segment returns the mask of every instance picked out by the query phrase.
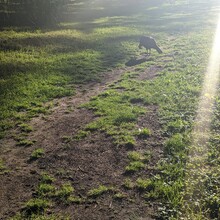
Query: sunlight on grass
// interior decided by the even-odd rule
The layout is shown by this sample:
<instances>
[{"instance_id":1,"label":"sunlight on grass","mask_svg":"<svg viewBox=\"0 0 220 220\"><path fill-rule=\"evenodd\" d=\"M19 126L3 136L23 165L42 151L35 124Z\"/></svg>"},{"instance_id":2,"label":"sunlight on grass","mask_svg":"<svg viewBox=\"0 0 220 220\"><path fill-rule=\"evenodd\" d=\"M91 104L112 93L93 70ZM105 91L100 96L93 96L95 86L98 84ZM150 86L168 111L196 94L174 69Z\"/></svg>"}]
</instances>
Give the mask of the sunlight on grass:
<instances>
[{"instance_id":1,"label":"sunlight on grass","mask_svg":"<svg viewBox=\"0 0 220 220\"><path fill-rule=\"evenodd\" d=\"M211 54L208 65L206 74L205 74L202 91L198 107L194 128L192 135L192 145L189 154L189 161L187 165L186 182L185 203L186 215L186 219L206 219L205 214L205 210L203 210L202 200L204 197L204 191L205 187L204 180L208 172L209 168L206 162L208 155L207 156L208 151L207 144L210 138L210 129L213 112L213 106L215 101L215 97L217 92L217 88L219 84L220 58L220 14L217 26Z\"/></svg>"}]
</instances>

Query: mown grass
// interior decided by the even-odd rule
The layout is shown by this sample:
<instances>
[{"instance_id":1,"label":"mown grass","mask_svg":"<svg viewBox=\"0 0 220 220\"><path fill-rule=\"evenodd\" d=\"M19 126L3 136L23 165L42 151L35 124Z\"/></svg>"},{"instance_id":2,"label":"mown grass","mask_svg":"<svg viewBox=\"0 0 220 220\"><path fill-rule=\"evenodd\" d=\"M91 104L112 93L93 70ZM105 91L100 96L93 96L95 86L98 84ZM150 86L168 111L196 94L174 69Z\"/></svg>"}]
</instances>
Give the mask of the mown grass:
<instances>
[{"instance_id":1,"label":"mown grass","mask_svg":"<svg viewBox=\"0 0 220 220\"><path fill-rule=\"evenodd\" d=\"M190 22L189 18L181 12L185 8L189 11L201 10L206 9L208 13L198 21L203 22L208 15L210 5L205 6L197 5L193 2L191 8L187 6L186 1L181 1L171 8L169 4L159 7L160 2L146 2L145 7L133 6L121 11L121 16L115 16L111 10L113 4L105 8L107 14L112 13L112 15L107 17L103 15L99 18L82 23L75 22L75 26L64 22L57 30L29 30L23 31L19 29L7 29L0 32L1 45L0 58L0 66L1 70L0 79L0 137L4 136L5 131L12 127L19 121L24 121L40 113L45 113L48 109L41 103L57 98L74 94L74 84L83 83L99 80L99 73L117 66L121 66L132 57L138 54L137 46L139 35L153 32L161 44L166 44L167 35L176 31L185 34L186 28L191 31L195 26L195 22ZM184 21L186 25L183 29L175 30L177 25ZM182 49L183 41L180 47L177 44L175 49ZM156 19L159 13L164 20ZM166 13L174 12L174 18ZM128 16L126 10L131 11L132 15ZM192 19L198 15L192 13ZM166 21L171 21L168 26L168 23L164 25ZM175 14L181 14L176 19ZM168 65L172 68L172 64ZM136 15L137 12L141 14Z\"/></svg>"},{"instance_id":2,"label":"mown grass","mask_svg":"<svg viewBox=\"0 0 220 220\"><path fill-rule=\"evenodd\" d=\"M75 29L69 30L46 31L44 32L40 30L34 31L19 32L13 31L4 31L0 32L0 36L3 47L0 53L0 65L1 69L0 82L0 109L1 113L0 120L0 131L2 138L5 131L20 122L22 123L32 117L40 113L47 113L48 106L43 105L44 102L57 98L75 94L74 85L94 81L99 81L99 74L103 71L123 63L129 56L128 50L135 47L133 36L127 39L119 39L124 36L129 36L130 28L119 27L100 28L96 28L93 33L88 35ZM108 38L109 34L117 40L114 42L109 42ZM128 47L121 44L122 41L126 42L131 42L131 46ZM137 29L133 35L138 33Z\"/></svg>"}]
</instances>

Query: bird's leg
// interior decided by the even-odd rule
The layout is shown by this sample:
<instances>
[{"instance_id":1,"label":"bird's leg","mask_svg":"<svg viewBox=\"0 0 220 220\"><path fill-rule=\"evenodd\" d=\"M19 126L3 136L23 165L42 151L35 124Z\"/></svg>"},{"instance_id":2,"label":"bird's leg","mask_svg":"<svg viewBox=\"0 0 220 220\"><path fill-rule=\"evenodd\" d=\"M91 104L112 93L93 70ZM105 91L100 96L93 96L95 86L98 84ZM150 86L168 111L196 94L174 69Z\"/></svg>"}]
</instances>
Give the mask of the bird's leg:
<instances>
[{"instance_id":1,"label":"bird's leg","mask_svg":"<svg viewBox=\"0 0 220 220\"><path fill-rule=\"evenodd\" d=\"M147 50L147 53L145 54L149 55L149 49L145 49Z\"/></svg>"}]
</instances>

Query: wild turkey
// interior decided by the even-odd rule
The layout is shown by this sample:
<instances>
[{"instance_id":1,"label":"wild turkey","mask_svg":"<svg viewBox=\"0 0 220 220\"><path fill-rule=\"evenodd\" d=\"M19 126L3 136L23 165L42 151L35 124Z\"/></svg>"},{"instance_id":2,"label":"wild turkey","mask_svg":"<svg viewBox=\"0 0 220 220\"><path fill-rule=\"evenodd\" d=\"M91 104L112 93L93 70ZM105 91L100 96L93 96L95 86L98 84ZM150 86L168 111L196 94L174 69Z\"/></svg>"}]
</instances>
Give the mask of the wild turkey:
<instances>
[{"instance_id":1,"label":"wild turkey","mask_svg":"<svg viewBox=\"0 0 220 220\"><path fill-rule=\"evenodd\" d=\"M152 37L144 36L143 36L140 38L139 49L143 48L142 47L142 46L146 48L147 49L147 53L150 53L151 51L151 49L156 49L158 53L162 53L162 51L157 45L155 41Z\"/></svg>"}]
</instances>

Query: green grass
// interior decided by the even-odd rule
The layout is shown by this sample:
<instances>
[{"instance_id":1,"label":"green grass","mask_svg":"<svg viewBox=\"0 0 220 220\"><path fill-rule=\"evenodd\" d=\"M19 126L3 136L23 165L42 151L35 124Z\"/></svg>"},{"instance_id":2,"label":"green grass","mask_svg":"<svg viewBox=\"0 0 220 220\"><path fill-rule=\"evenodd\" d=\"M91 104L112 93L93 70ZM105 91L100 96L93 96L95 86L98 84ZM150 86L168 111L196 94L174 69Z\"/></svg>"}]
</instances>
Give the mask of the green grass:
<instances>
[{"instance_id":1,"label":"green grass","mask_svg":"<svg viewBox=\"0 0 220 220\"><path fill-rule=\"evenodd\" d=\"M52 184L55 180L55 178L46 173L43 173L41 177L41 182L47 184Z\"/></svg>"},{"instance_id":2,"label":"green grass","mask_svg":"<svg viewBox=\"0 0 220 220\"><path fill-rule=\"evenodd\" d=\"M106 69L110 68L123 63L127 56L122 45L120 45L120 41L115 42L114 51L111 43L105 43L107 36L111 33L112 37L116 37L126 36L129 32L131 28L117 27L109 27L107 28L99 28L89 35L74 29L70 30L63 30L40 32L42 31L28 31L24 32L8 31L1 31L0 36L2 40L7 42L7 50L0 52L0 64L1 68L0 89L0 109L1 113L0 122L0 131L2 137L6 130L12 127L18 119L21 123L38 114L47 112L47 109L41 104L52 99L75 94L74 85L84 83L91 81L99 81L99 73ZM111 56L115 54L115 50L118 51L117 56Z\"/></svg>"},{"instance_id":3,"label":"green grass","mask_svg":"<svg viewBox=\"0 0 220 220\"><path fill-rule=\"evenodd\" d=\"M8 173L9 171L5 165L2 159L0 159L0 175L2 175Z\"/></svg>"},{"instance_id":4,"label":"green grass","mask_svg":"<svg viewBox=\"0 0 220 220\"><path fill-rule=\"evenodd\" d=\"M86 138L90 133L90 131L85 131L82 130L81 132L80 130L74 138L77 140L80 140Z\"/></svg>"},{"instance_id":5,"label":"green grass","mask_svg":"<svg viewBox=\"0 0 220 220\"><path fill-rule=\"evenodd\" d=\"M145 190L151 187L152 187L152 181L149 179L143 179L139 178L138 180L137 178L136 184L137 188L142 189L140 190Z\"/></svg>"},{"instance_id":6,"label":"green grass","mask_svg":"<svg viewBox=\"0 0 220 220\"><path fill-rule=\"evenodd\" d=\"M113 187L103 186L105 185L101 185L97 188L95 188L88 191L88 195L89 197L93 197L95 198L105 193L113 191L114 189Z\"/></svg>"},{"instance_id":7,"label":"green grass","mask_svg":"<svg viewBox=\"0 0 220 220\"><path fill-rule=\"evenodd\" d=\"M28 201L25 205L24 209L23 213L24 211L25 216L32 216L34 214L38 214L36 215L43 214L45 212L46 208L50 207L49 206L49 202L43 199L41 199L35 198L37 199L32 199Z\"/></svg>"},{"instance_id":8,"label":"green grass","mask_svg":"<svg viewBox=\"0 0 220 220\"><path fill-rule=\"evenodd\" d=\"M126 178L124 181L123 186L124 188L129 190L133 189L134 185L134 183L130 180L132 179Z\"/></svg>"},{"instance_id":9,"label":"green grass","mask_svg":"<svg viewBox=\"0 0 220 220\"><path fill-rule=\"evenodd\" d=\"M71 136L64 136L63 135L62 140L64 143L68 143L71 142L72 138Z\"/></svg>"},{"instance_id":10,"label":"green grass","mask_svg":"<svg viewBox=\"0 0 220 220\"><path fill-rule=\"evenodd\" d=\"M153 131L137 126L138 119L148 113L149 106L154 105L158 106L158 114L163 136L166 140L164 144L164 151L155 169L156 174L150 178L143 176L138 179L135 185L142 190L147 202L155 201L159 206L159 219L177 219L183 209L185 165L187 161L191 135L204 75L208 61L215 24L214 17L216 12L210 9L216 2L205 2L201 3L193 1L189 2L180 0L174 5L162 4L158 1L146 1L148 5L128 15L102 17L82 23L71 23L61 24L60 29L27 31L6 30L0 32L1 41L6 41L7 50L0 51L0 67L1 71L0 82L0 138L4 137L8 129L19 126L23 133L31 132L31 128L26 125L29 119L39 114L47 114L52 106L43 104L54 99L75 94L75 85L100 81L100 73L116 67L124 67L125 63L133 57L139 56L138 43L138 38L140 34L152 35L156 38L164 53L160 55L153 52L148 62L137 65L133 70L126 70L119 82L112 83L105 92L93 98L90 102L81 106L93 110L97 117L94 121L89 124L75 137L80 140L95 131L100 131L112 136L116 145L123 146L134 149L140 138L146 141L151 137ZM217 97L210 141L210 146L205 165L209 167L210 172L204 174L204 195L201 199L201 210L206 216L199 213L191 213L194 219L219 218L219 182L219 139L218 135L220 126L219 117L219 97ZM127 170L140 170L144 168L149 158L143 160L144 156L137 152L130 152L128 156L129 162ZM64 184L61 188L55 189L55 194L60 198L74 202L81 199L73 196L73 186ZM145 71L156 67L160 68L155 78L148 80L139 80L137 76ZM42 194L52 191L53 178L46 175L42 185ZM103 185L88 192L89 196L96 197L112 189ZM18 145L28 146L34 143L23 136L18 141ZM29 207L37 203L40 211L45 209L43 202L33 200ZM133 185L131 180L126 180L124 184L125 188L132 190ZM73 139L66 138L67 143Z\"/></svg>"},{"instance_id":11,"label":"green grass","mask_svg":"<svg viewBox=\"0 0 220 220\"><path fill-rule=\"evenodd\" d=\"M20 146L28 147L33 145L35 141L30 140L26 139L22 139L18 141L17 145Z\"/></svg>"},{"instance_id":12,"label":"green grass","mask_svg":"<svg viewBox=\"0 0 220 220\"><path fill-rule=\"evenodd\" d=\"M44 154L44 149L40 148L36 149L32 152L30 159L32 160L35 160L41 158Z\"/></svg>"},{"instance_id":13,"label":"green grass","mask_svg":"<svg viewBox=\"0 0 220 220\"><path fill-rule=\"evenodd\" d=\"M51 196L54 195L55 191L55 187L53 185L45 183L41 183L38 187L37 193L38 195L43 197L47 196Z\"/></svg>"},{"instance_id":14,"label":"green grass","mask_svg":"<svg viewBox=\"0 0 220 220\"><path fill-rule=\"evenodd\" d=\"M117 84L112 84L108 90L98 96L93 98L89 103L82 106L94 110L98 117L95 121L87 125L85 129L91 131L100 130L104 131L115 139L115 143L125 145L127 138L132 141L133 148L136 143L136 138L141 137L137 129L136 125L138 118L146 113L148 105L156 105L159 107L158 114L162 129L162 133L167 139L164 145L164 153L160 161L158 162L159 178L153 178L149 180L152 184L154 189L147 193L145 198L156 200L161 202L161 207L159 207L159 215L163 218L168 218L167 216L176 216L183 205L183 200L184 172L190 140L190 136L196 112L196 108L201 89L201 85L205 68L207 61L208 44L203 49L200 45L201 42L210 42L210 33L195 33L191 32L186 36L179 36L170 43L170 47L181 49L181 53L177 54L171 65L167 65L163 58L146 63L141 64L139 70L142 71L142 66L146 68L158 65L162 66L163 68L159 75L152 80L140 81L136 79L137 73L132 71L125 73ZM140 155L132 153L130 156L131 161L126 168L127 171L136 171L146 168L145 163L140 159ZM143 133L146 139L152 134L147 128ZM134 98L142 100L143 105L132 101ZM183 48L179 47L182 43L186 46ZM123 90L118 91L118 88L123 88ZM169 53L169 48L166 52Z\"/></svg>"},{"instance_id":15,"label":"green grass","mask_svg":"<svg viewBox=\"0 0 220 220\"><path fill-rule=\"evenodd\" d=\"M113 197L114 199L119 200L125 199L127 196L126 194L118 192L119 193L116 193Z\"/></svg>"},{"instance_id":16,"label":"green grass","mask_svg":"<svg viewBox=\"0 0 220 220\"><path fill-rule=\"evenodd\" d=\"M136 151L132 151L128 153L128 158L130 162L129 163L125 168L125 171L128 172L135 172L143 169L146 168L146 163L148 162L150 155L146 153L145 154L141 154L141 153Z\"/></svg>"},{"instance_id":17,"label":"green grass","mask_svg":"<svg viewBox=\"0 0 220 220\"><path fill-rule=\"evenodd\" d=\"M129 163L130 164L125 167L126 172L133 172L138 171L145 168L146 166L143 162L139 161L133 161Z\"/></svg>"},{"instance_id":18,"label":"green grass","mask_svg":"<svg viewBox=\"0 0 220 220\"><path fill-rule=\"evenodd\" d=\"M69 217L65 217L60 215L34 215L33 213L33 215L29 217L25 217L24 215L18 214L14 217L10 219L13 220L22 220L26 219L33 220L70 220L70 218Z\"/></svg>"},{"instance_id":19,"label":"green grass","mask_svg":"<svg viewBox=\"0 0 220 220\"><path fill-rule=\"evenodd\" d=\"M151 132L150 129L146 128L142 128L144 129L139 129L138 132L138 136L142 138L149 138L147 137L151 136Z\"/></svg>"},{"instance_id":20,"label":"green grass","mask_svg":"<svg viewBox=\"0 0 220 220\"><path fill-rule=\"evenodd\" d=\"M131 151L133 152L129 152L128 155L128 159L132 161L141 161L143 159L142 154L136 151Z\"/></svg>"},{"instance_id":21,"label":"green grass","mask_svg":"<svg viewBox=\"0 0 220 220\"><path fill-rule=\"evenodd\" d=\"M11 219L16 220L26 219L37 220L49 220L58 219L60 220L69 219L66 214L64 215L56 214L51 214L47 215L48 210L58 204L60 205L62 204L66 206L72 204L79 204L85 201L84 200L84 199L74 195L74 189L70 182L65 182L58 187L57 184L57 180L53 177L47 173L42 173L40 178L40 182L35 190L34 197L24 204L22 210L18 214Z\"/></svg>"},{"instance_id":22,"label":"green grass","mask_svg":"<svg viewBox=\"0 0 220 220\"><path fill-rule=\"evenodd\" d=\"M32 131L33 131L33 129L30 125L23 123L18 126L22 132L27 132L28 133Z\"/></svg>"},{"instance_id":23,"label":"green grass","mask_svg":"<svg viewBox=\"0 0 220 220\"><path fill-rule=\"evenodd\" d=\"M67 200L71 195L74 191L74 189L70 183L65 183L65 184L61 186L59 190L57 191L56 192L55 196L59 199L63 200Z\"/></svg>"},{"instance_id":24,"label":"green grass","mask_svg":"<svg viewBox=\"0 0 220 220\"><path fill-rule=\"evenodd\" d=\"M69 196L67 199L67 204L80 204L84 202L84 199L81 198L76 196Z\"/></svg>"}]
</instances>

